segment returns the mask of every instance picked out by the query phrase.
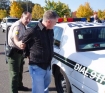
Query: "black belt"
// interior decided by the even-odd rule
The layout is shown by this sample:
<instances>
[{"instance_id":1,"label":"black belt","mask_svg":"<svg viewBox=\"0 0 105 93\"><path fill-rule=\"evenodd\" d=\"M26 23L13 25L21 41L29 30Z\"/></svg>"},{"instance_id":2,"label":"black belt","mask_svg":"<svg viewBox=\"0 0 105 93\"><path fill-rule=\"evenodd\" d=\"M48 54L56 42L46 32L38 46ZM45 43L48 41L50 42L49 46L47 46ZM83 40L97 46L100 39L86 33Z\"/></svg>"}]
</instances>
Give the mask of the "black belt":
<instances>
[{"instance_id":1,"label":"black belt","mask_svg":"<svg viewBox=\"0 0 105 93\"><path fill-rule=\"evenodd\" d=\"M16 48L13 48L13 51L19 53L19 54L23 54L23 50L20 50Z\"/></svg>"}]
</instances>

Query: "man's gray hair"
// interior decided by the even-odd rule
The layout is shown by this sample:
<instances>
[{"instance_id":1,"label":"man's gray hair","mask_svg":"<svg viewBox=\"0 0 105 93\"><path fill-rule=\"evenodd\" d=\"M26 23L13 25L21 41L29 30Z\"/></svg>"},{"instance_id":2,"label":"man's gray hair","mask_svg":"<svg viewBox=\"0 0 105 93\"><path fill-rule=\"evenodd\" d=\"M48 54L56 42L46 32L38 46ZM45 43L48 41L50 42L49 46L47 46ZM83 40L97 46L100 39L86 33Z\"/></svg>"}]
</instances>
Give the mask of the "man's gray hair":
<instances>
[{"instance_id":1,"label":"man's gray hair","mask_svg":"<svg viewBox=\"0 0 105 93\"><path fill-rule=\"evenodd\" d=\"M52 10L48 10L44 13L43 18L44 21L51 19L55 19L58 18L58 14L54 11Z\"/></svg>"}]
</instances>

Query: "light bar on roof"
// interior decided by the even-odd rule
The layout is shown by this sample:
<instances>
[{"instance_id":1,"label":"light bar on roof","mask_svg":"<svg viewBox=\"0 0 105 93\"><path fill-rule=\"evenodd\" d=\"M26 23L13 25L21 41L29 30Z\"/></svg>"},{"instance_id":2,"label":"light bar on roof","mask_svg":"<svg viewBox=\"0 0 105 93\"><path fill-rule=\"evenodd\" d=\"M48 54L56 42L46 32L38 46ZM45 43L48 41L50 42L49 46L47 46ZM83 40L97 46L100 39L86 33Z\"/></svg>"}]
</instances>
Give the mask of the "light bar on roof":
<instances>
[{"instance_id":1,"label":"light bar on roof","mask_svg":"<svg viewBox=\"0 0 105 93\"><path fill-rule=\"evenodd\" d=\"M59 18L58 21L58 23L65 22L73 22L73 18Z\"/></svg>"},{"instance_id":2,"label":"light bar on roof","mask_svg":"<svg viewBox=\"0 0 105 93\"><path fill-rule=\"evenodd\" d=\"M88 19L84 18L81 18L81 21L86 21Z\"/></svg>"},{"instance_id":3,"label":"light bar on roof","mask_svg":"<svg viewBox=\"0 0 105 93\"><path fill-rule=\"evenodd\" d=\"M67 18L68 23L69 22L73 22L73 18Z\"/></svg>"},{"instance_id":4,"label":"light bar on roof","mask_svg":"<svg viewBox=\"0 0 105 93\"><path fill-rule=\"evenodd\" d=\"M58 23L65 22L74 22L79 21L86 22L87 20L87 18L59 18L58 21Z\"/></svg>"},{"instance_id":5,"label":"light bar on roof","mask_svg":"<svg viewBox=\"0 0 105 93\"><path fill-rule=\"evenodd\" d=\"M58 18L58 21L59 23L64 22L63 18Z\"/></svg>"}]
</instances>

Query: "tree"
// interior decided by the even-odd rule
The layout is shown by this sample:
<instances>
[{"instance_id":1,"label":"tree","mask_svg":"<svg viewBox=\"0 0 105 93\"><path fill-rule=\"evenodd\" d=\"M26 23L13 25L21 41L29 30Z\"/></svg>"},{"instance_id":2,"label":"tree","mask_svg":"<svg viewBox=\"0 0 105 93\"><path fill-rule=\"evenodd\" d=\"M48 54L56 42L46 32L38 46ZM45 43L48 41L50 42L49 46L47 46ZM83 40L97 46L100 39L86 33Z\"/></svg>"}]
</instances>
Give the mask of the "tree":
<instances>
[{"instance_id":1,"label":"tree","mask_svg":"<svg viewBox=\"0 0 105 93\"><path fill-rule=\"evenodd\" d=\"M103 10L103 15L102 19L104 19L105 21L105 10Z\"/></svg>"},{"instance_id":2,"label":"tree","mask_svg":"<svg viewBox=\"0 0 105 93\"><path fill-rule=\"evenodd\" d=\"M2 19L8 15L6 10L0 9L0 19Z\"/></svg>"},{"instance_id":3,"label":"tree","mask_svg":"<svg viewBox=\"0 0 105 93\"><path fill-rule=\"evenodd\" d=\"M34 7L34 3L33 3L30 1L22 0L24 1L19 0L18 2L20 3L23 9L23 11L27 11L28 9L28 12L32 12L32 8Z\"/></svg>"},{"instance_id":4,"label":"tree","mask_svg":"<svg viewBox=\"0 0 105 93\"><path fill-rule=\"evenodd\" d=\"M99 18L102 19L103 15L103 11L102 10L98 10L98 12L97 13Z\"/></svg>"},{"instance_id":5,"label":"tree","mask_svg":"<svg viewBox=\"0 0 105 93\"><path fill-rule=\"evenodd\" d=\"M105 17L105 9L104 11L100 10L98 10L97 14L100 20L101 18L103 20Z\"/></svg>"},{"instance_id":6,"label":"tree","mask_svg":"<svg viewBox=\"0 0 105 93\"><path fill-rule=\"evenodd\" d=\"M23 10L23 9L19 3L15 1L11 4L10 9L10 16L13 17L20 18L22 14Z\"/></svg>"},{"instance_id":7,"label":"tree","mask_svg":"<svg viewBox=\"0 0 105 93\"><path fill-rule=\"evenodd\" d=\"M47 10L51 10L49 9L54 10L55 10L60 17L63 17L65 14L67 17L71 16L71 11L68 6L67 4L66 6L66 4L59 1L57 2L52 1L52 2L49 0L45 0L46 5L45 5L44 9Z\"/></svg>"},{"instance_id":8,"label":"tree","mask_svg":"<svg viewBox=\"0 0 105 93\"><path fill-rule=\"evenodd\" d=\"M86 2L85 5L80 5L78 9L77 8L76 16L79 17L84 17L89 18L91 18L89 17L93 15L93 11L90 6L88 2Z\"/></svg>"},{"instance_id":9,"label":"tree","mask_svg":"<svg viewBox=\"0 0 105 93\"><path fill-rule=\"evenodd\" d=\"M42 18L44 11L43 6L42 8L39 4L35 4L32 10L32 17L33 19L37 19L37 20L41 18Z\"/></svg>"}]
</instances>

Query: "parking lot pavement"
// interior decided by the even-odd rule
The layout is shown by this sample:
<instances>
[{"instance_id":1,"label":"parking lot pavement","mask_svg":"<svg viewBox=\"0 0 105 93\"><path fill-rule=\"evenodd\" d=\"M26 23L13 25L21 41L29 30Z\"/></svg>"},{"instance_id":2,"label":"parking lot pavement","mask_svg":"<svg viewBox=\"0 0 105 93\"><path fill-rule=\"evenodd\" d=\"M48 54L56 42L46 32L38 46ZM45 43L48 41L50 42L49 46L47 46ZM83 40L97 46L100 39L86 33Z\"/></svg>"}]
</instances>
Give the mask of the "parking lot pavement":
<instances>
[{"instance_id":1,"label":"parking lot pavement","mask_svg":"<svg viewBox=\"0 0 105 93\"><path fill-rule=\"evenodd\" d=\"M5 33L2 33L2 31L0 31L0 93L9 93L9 79L8 68L8 64L6 64L5 60L4 47L5 37ZM28 61L26 58L25 61L26 62L24 66L23 81L24 86L31 88L31 80L28 70ZM52 81L49 88L50 92L48 93L57 93L56 90L53 77L52 76ZM19 91L19 93L31 93L31 91L27 92Z\"/></svg>"}]
</instances>

